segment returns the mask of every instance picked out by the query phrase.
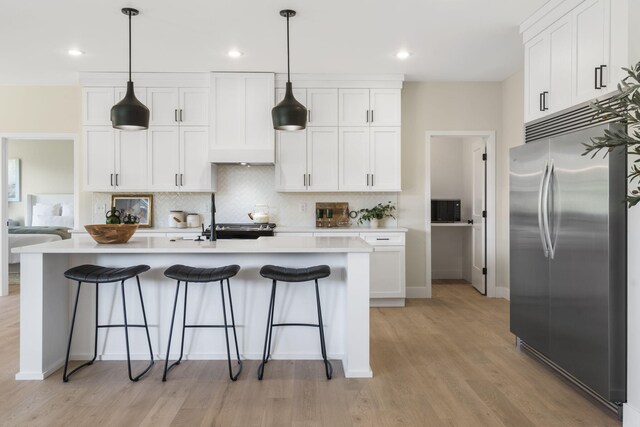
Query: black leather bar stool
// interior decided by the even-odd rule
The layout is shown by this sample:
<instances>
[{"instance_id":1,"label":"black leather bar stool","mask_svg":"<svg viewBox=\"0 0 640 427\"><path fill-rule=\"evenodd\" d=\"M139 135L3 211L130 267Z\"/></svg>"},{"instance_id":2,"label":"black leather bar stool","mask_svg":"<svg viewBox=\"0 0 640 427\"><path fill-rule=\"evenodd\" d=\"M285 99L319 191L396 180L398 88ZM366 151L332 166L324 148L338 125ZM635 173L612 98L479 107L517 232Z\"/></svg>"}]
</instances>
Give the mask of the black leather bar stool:
<instances>
[{"instance_id":1,"label":"black leather bar stool","mask_svg":"<svg viewBox=\"0 0 640 427\"><path fill-rule=\"evenodd\" d=\"M166 356L164 372L162 381L166 381L168 371L180 363L183 357L185 333L185 328L224 328L225 334L229 374L231 380L235 382L242 370L243 363L240 357L237 338L231 293L230 289L229 278L234 277L241 268L237 265L232 265L216 268L199 268L181 265L173 265L167 269L163 274L167 277L177 280L177 284ZM224 321L224 325L187 325L186 320L188 293L188 287L189 283L206 283L220 281L220 286ZM181 345L180 356L178 360L169 366L169 357L176 310L181 282L185 282L184 291L184 302L182 336ZM230 351L228 331L229 326L233 331L237 360L239 368L236 374L233 374ZM231 326L228 325L225 303L225 295L223 283L226 280L231 318Z\"/></svg>"},{"instance_id":2,"label":"black leather bar stool","mask_svg":"<svg viewBox=\"0 0 640 427\"><path fill-rule=\"evenodd\" d=\"M330 381L333 371L332 366L327 357L318 284L318 279L325 278L331 274L330 266L322 265L305 268L290 268L270 265L266 265L261 268L260 273L262 277L272 279L272 286L263 354L262 361L258 369L258 379L262 380L264 372L264 366L270 357L273 327L290 326L299 326L318 327L319 331L322 356L325 365L326 377ZM298 282L315 281L315 289L318 320L318 324L294 323L274 323L274 311L277 281L288 282Z\"/></svg>"},{"instance_id":3,"label":"black leather bar stool","mask_svg":"<svg viewBox=\"0 0 640 427\"><path fill-rule=\"evenodd\" d=\"M125 332L125 336L129 379L135 382L148 372L154 363L154 359L140 284L139 275L151 268L147 265L139 265L122 268L115 268L92 265L81 265L68 270L63 274L68 279L77 281L78 285L68 343L63 376L63 381L68 382L70 376L82 368L93 364L97 357L98 330L102 328L123 327ZM85 283L96 283L94 354L92 360L84 363L67 374L71 346L81 286ZM98 320L99 296L99 284L112 282L120 282L124 320L124 324L99 325ZM132 376L128 329L132 327L144 327L146 332L151 361L144 371L135 377ZM142 325L134 324L128 324L127 317L126 302L124 285L125 281L134 277L136 278L144 322Z\"/></svg>"}]
</instances>

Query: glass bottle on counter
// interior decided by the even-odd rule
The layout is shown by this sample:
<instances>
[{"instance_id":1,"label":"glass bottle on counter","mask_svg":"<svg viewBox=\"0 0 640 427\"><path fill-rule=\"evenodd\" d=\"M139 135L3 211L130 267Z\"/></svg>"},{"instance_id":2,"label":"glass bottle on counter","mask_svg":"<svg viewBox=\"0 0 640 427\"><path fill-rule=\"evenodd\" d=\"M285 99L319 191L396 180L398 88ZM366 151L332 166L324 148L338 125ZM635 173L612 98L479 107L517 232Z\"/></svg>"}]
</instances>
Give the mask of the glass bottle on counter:
<instances>
[{"instance_id":1,"label":"glass bottle on counter","mask_svg":"<svg viewBox=\"0 0 640 427\"><path fill-rule=\"evenodd\" d=\"M316 209L316 226L317 228L321 228L325 225L323 224L324 210L322 209Z\"/></svg>"}]
</instances>

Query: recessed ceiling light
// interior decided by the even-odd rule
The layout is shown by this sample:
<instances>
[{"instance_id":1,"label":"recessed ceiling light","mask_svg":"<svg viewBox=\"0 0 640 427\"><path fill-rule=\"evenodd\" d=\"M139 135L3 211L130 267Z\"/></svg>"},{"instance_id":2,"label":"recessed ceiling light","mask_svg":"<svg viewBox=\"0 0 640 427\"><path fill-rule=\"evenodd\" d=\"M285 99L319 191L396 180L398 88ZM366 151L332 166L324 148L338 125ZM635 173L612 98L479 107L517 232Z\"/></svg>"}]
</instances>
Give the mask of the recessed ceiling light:
<instances>
[{"instance_id":1,"label":"recessed ceiling light","mask_svg":"<svg viewBox=\"0 0 640 427\"><path fill-rule=\"evenodd\" d=\"M232 58L238 58L244 55L243 53L238 50L233 49L233 50L228 51L228 56Z\"/></svg>"},{"instance_id":2,"label":"recessed ceiling light","mask_svg":"<svg viewBox=\"0 0 640 427\"><path fill-rule=\"evenodd\" d=\"M406 59L410 57L411 55L411 53L405 50L401 50L396 53L396 57L399 59Z\"/></svg>"},{"instance_id":3,"label":"recessed ceiling light","mask_svg":"<svg viewBox=\"0 0 640 427\"><path fill-rule=\"evenodd\" d=\"M78 49L69 49L68 52L69 55L72 56L80 56L84 54L84 52Z\"/></svg>"}]
</instances>

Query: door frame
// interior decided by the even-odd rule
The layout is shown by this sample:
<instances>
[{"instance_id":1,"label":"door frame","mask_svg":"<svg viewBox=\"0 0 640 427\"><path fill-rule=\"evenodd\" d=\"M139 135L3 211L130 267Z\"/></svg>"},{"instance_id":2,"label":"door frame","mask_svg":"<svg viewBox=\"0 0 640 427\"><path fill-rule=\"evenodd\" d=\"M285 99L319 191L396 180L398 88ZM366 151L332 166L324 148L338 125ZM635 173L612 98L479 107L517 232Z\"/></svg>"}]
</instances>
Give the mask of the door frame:
<instances>
[{"instance_id":1,"label":"door frame","mask_svg":"<svg viewBox=\"0 0 640 427\"><path fill-rule=\"evenodd\" d=\"M0 236L0 296L5 296L9 295L9 291L8 276L9 272L8 261L9 256L8 251L8 230L6 225L8 218L8 184L7 175L8 171L7 167L8 163L8 144L9 140L68 140L73 141L74 159L74 228L78 229L80 222L80 195L81 173L80 169L81 161L81 154L80 139L77 134L73 133L0 133L0 222L2 229Z\"/></svg>"},{"instance_id":2,"label":"door frame","mask_svg":"<svg viewBox=\"0 0 640 427\"><path fill-rule=\"evenodd\" d=\"M486 183L485 204L487 213L485 238L486 252L485 250L487 272L486 279L486 297L496 298L496 166L496 131L426 131L425 136L425 213L426 247L426 277L427 299L432 297L432 286L431 237L432 233L431 226L431 150L432 138L437 137L465 138L474 137L484 138L486 145L487 162L486 167Z\"/></svg>"}]
</instances>

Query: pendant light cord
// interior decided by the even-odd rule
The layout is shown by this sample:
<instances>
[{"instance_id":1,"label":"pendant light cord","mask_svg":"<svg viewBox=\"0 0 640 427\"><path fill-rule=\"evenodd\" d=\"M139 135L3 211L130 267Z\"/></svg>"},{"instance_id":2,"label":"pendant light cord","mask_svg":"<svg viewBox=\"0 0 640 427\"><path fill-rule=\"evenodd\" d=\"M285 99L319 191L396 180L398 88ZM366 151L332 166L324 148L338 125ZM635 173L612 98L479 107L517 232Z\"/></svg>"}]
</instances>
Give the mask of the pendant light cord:
<instances>
[{"instance_id":1,"label":"pendant light cord","mask_svg":"<svg viewBox=\"0 0 640 427\"><path fill-rule=\"evenodd\" d=\"M287 21L287 65L288 79L289 84L290 82L290 56L289 37L289 14L288 12L286 17Z\"/></svg>"},{"instance_id":2,"label":"pendant light cord","mask_svg":"<svg viewBox=\"0 0 640 427\"><path fill-rule=\"evenodd\" d=\"M132 12L130 11L128 12L129 20L129 82L133 81L132 80L131 72L132 66L131 67L132 57L132 40L131 42L132 36L131 26Z\"/></svg>"}]
</instances>

